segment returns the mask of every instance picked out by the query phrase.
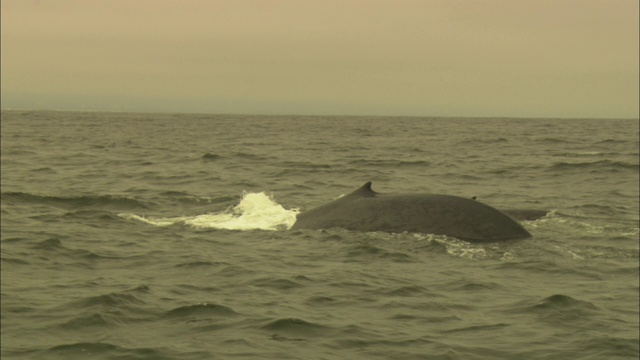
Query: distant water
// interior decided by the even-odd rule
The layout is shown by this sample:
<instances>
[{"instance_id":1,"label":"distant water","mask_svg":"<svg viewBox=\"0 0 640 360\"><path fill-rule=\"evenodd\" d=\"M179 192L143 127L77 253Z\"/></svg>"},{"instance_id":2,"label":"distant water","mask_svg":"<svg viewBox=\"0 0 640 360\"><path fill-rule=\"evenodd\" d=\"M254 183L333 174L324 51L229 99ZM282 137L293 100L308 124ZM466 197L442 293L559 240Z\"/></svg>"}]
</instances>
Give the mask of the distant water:
<instances>
[{"instance_id":1,"label":"distant water","mask_svg":"<svg viewBox=\"0 0 640 360\"><path fill-rule=\"evenodd\" d=\"M639 358L639 139L638 120L476 119L427 118L252 116L3 111L1 120L2 220L1 358L5 359L627 359ZM338 229L289 231L298 210L314 207L355 189L371 179L376 192L432 192L472 197L499 208L550 209L548 217L522 223L535 238L503 243L475 244L431 234L357 233Z\"/></svg>"}]
</instances>

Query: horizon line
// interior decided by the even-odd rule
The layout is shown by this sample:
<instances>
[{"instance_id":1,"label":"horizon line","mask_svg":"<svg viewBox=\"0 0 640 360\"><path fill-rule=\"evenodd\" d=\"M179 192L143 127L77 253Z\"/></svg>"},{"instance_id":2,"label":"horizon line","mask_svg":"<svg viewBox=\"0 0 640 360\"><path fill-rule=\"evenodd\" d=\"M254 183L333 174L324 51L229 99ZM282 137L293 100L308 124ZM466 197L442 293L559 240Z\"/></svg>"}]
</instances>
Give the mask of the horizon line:
<instances>
[{"instance_id":1,"label":"horizon line","mask_svg":"<svg viewBox=\"0 0 640 360\"><path fill-rule=\"evenodd\" d=\"M211 115L222 116L226 115L243 116L270 116L268 117L283 116L314 117L382 117L405 118L458 119L526 119L541 120L545 119L556 120L640 120L640 118L626 117L544 117L522 116L467 116L445 115L398 115L386 114L382 115L362 114L315 114L293 113L253 113L231 112L195 112L177 110L173 111L151 110L115 110L93 109L52 109L30 108L6 108L0 107L0 111L57 112L96 113L131 114L173 114L196 115Z\"/></svg>"}]
</instances>

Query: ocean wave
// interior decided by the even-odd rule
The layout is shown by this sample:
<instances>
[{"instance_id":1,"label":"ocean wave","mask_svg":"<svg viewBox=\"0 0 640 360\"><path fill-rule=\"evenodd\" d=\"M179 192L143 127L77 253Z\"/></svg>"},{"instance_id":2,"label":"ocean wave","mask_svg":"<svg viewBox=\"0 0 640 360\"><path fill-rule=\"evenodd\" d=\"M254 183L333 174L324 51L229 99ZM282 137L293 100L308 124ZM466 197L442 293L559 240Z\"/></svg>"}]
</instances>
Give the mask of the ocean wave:
<instances>
[{"instance_id":1,"label":"ocean wave","mask_svg":"<svg viewBox=\"0 0 640 360\"><path fill-rule=\"evenodd\" d=\"M587 236L595 236L600 237L605 236L609 239L627 239L637 241L638 234L640 234L637 219L623 221L619 218L613 218L605 217L597 218L593 216L586 217L584 216L553 213L553 215L542 218L535 221L527 222L527 226L535 228L541 228L558 233L562 232L575 234L577 230L582 237ZM612 215L611 210L606 207L598 206L595 208L599 212L605 211L605 215Z\"/></svg>"},{"instance_id":2,"label":"ocean wave","mask_svg":"<svg viewBox=\"0 0 640 360\"><path fill-rule=\"evenodd\" d=\"M623 248L618 245L618 247L602 245L581 244L561 245L554 245L554 249L567 254L576 260L603 259L620 259L618 260L626 259L631 260L640 258L640 250L636 247L638 246L637 241L638 239L637 234L633 237L635 242L630 245L636 248Z\"/></svg>"},{"instance_id":3,"label":"ocean wave","mask_svg":"<svg viewBox=\"0 0 640 360\"><path fill-rule=\"evenodd\" d=\"M632 170L638 172L640 165L636 163L631 163L622 161L604 160L598 160L600 161L588 162L577 162L573 163L565 162L558 162L549 167L548 170L553 171L562 171L579 170L583 171L588 170L595 172L605 171L609 172L614 171L625 171Z\"/></svg>"},{"instance_id":4,"label":"ocean wave","mask_svg":"<svg viewBox=\"0 0 640 360\"><path fill-rule=\"evenodd\" d=\"M117 325L117 322L111 321L106 314L93 313L88 315L75 317L60 325L56 326L56 328L64 330L75 330L94 327L101 328Z\"/></svg>"},{"instance_id":5,"label":"ocean wave","mask_svg":"<svg viewBox=\"0 0 640 360\"><path fill-rule=\"evenodd\" d=\"M497 283L489 281L459 281L452 284L455 290L464 291L473 291L471 292L480 291L494 291L505 290L503 286Z\"/></svg>"},{"instance_id":6,"label":"ocean wave","mask_svg":"<svg viewBox=\"0 0 640 360\"><path fill-rule=\"evenodd\" d=\"M123 293L113 293L86 297L59 305L54 308L56 316L61 319L66 319L62 322L50 324L46 328L52 331L62 330L74 332L82 328L96 328L122 326L129 324L151 321L158 318L159 314L156 310L149 308L148 303L140 298L147 293L142 286Z\"/></svg>"},{"instance_id":7,"label":"ocean wave","mask_svg":"<svg viewBox=\"0 0 640 360\"><path fill-rule=\"evenodd\" d=\"M421 286L401 286L390 290L385 291L385 295L391 296L412 297L417 296L421 296L426 294L430 294L429 290Z\"/></svg>"},{"instance_id":8,"label":"ocean wave","mask_svg":"<svg viewBox=\"0 0 640 360\"><path fill-rule=\"evenodd\" d=\"M127 196L98 195L96 196L69 196L71 197L58 196L38 195L20 192L4 192L1 194L3 203L15 205L32 204L43 205L70 210L86 209L119 210L148 210L151 206L146 203Z\"/></svg>"},{"instance_id":9,"label":"ocean wave","mask_svg":"<svg viewBox=\"0 0 640 360\"><path fill-rule=\"evenodd\" d=\"M596 144L598 145L603 144L607 145L614 144L624 144L628 143L628 140L612 139L611 138L607 139L601 140L595 143Z\"/></svg>"},{"instance_id":10,"label":"ocean wave","mask_svg":"<svg viewBox=\"0 0 640 360\"><path fill-rule=\"evenodd\" d=\"M371 257L389 260L395 262L409 262L416 261L408 254L394 250L389 250L369 244L363 243L352 245L346 254L348 261L369 261Z\"/></svg>"},{"instance_id":11,"label":"ocean wave","mask_svg":"<svg viewBox=\"0 0 640 360\"><path fill-rule=\"evenodd\" d=\"M347 338L343 338L335 341L336 345L342 348L351 349L349 348L361 349L368 348L370 352L368 358L390 358L392 359L411 358L422 359L420 358L439 359L454 359L463 357L453 357L450 350L447 355L439 355L432 351L427 356L416 354L411 350L417 347L422 347L432 345L439 345L440 343L420 337L408 337L406 338L396 339L392 340L388 339L379 339L355 338L351 339ZM378 347L382 348L379 353L374 350ZM390 353L390 348L397 349Z\"/></svg>"},{"instance_id":12,"label":"ocean wave","mask_svg":"<svg viewBox=\"0 0 640 360\"><path fill-rule=\"evenodd\" d=\"M264 330L273 331L278 334L293 335L297 337L302 336L314 337L320 335L326 334L333 329L330 327L296 318L283 318L281 319L274 320L260 327Z\"/></svg>"},{"instance_id":13,"label":"ocean wave","mask_svg":"<svg viewBox=\"0 0 640 360\"><path fill-rule=\"evenodd\" d=\"M319 306L332 304L336 304L338 301L335 297L325 296L314 296L305 300L305 303L311 306Z\"/></svg>"},{"instance_id":14,"label":"ocean wave","mask_svg":"<svg viewBox=\"0 0 640 360\"><path fill-rule=\"evenodd\" d=\"M481 260L490 259L509 260L514 256L501 248L493 249L493 243L472 243L452 237L431 234L413 233L358 232L340 229L330 229L326 230L296 230L299 236L305 235L310 238L315 238L321 241L336 241L340 242L349 241L344 253L346 262L368 262L374 259L386 260L399 263L407 263L421 261L422 254L429 253L440 253L469 260Z\"/></svg>"},{"instance_id":15,"label":"ocean wave","mask_svg":"<svg viewBox=\"0 0 640 360\"><path fill-rule=\"evenodd\" d=\"M59 173L55 170L51 168L47 167L41 167L43 168L39 168L31 170L31 172L41 173L44 174L44 173L51 174L55 174Z\"/></svg>"},{"instance_id":16,"label":"ocean wave","mask_svg":"<svg viewBox=\"0 0 640 360\"><path fill-rule=\"evenodd\" d=\"M34 249L44 250L48 251L55 250L67 250L66 248L62 246L62 241L58 238L50 238L39 242L34 245L33 246Z\"/></svg>"},{"instance_id":17,"label":"ocean wave","mask_svg":"<svg viewBox=\"0 0 640 360\"><path fill-rule=\"evenodd\" d=\"M597 354L598 358L605 359L637 359L638 355L640 352L640 345L637 337L615 337L606 335L602 335L595 338L591 337L588 339L582 339L576 342L575 348L581 349L586 353Z\"/></svg>"},{"instance_id":18,"label":"ocean wave","mask_svg":"<svg viewBox=\"0 0 640 360\"><path fill-rule=\"evenodd\" d=\"M66 309L70 307L80 309L92 309L96 307L105 308L121 309L126 308L136 308L140 306L144 306L146 302L131 294L125 293L111 293L109 294L97 295L88 297L74 301L65 305Z\"/></svg>"},{"instance_id":19,"label":"ocean wave","mask_svg":"<svg viewBox=\"0 0 640 360\"><path fill-rule=\"evenodd\" d=\"M101 222L104 221L108 222L113 221L122 221L122 219L112 212L103 210L76 210L74 211L70 211L64 214L63 218L67 219L88 220L96 220Z\"/></svg>"},{"instance_id":20,"label":"ocean wave","mask_svg":"<svg viewBox=\"0 0 640 360\"><path fill-rule=\"evenodd\" d=\"M97 260L122 259L127 257L108 255L80 248L72 248L63 245L61 238L53 237L55 238L50 238L34 243L30 248L40 251L42 254L42 259L47 258L52 255L62 255L73 261L73 266L90 267L90 262ZM89 260L89 262L83 262L78 260Z\"/></svg>"},{"instance_id":21,"label":"ocean wave","mask_svg":"<svg viewBox=\"0 0 640 360\"><path fill-rule=\"evenodd\" d=\"M598 316L601 312L599 308L591 302L577 299L567 295L561 294L554 294L532 303L529 301L525 301L518 304L511 308L508 312L538 316L541 320L561 326L572 322L574 326L578 322L587 324L595 320L594 318Z\"/></svg>"},{"instance_id":22,"label":"ocean wave","mask_svg":"<svg viewBox=\"0 0 640 360\"><path fill-rule=\"evenodd\" d=\"M299 170L318 170L333 169L334 166L327 164L316 163L297 161L285 161L279 164L279 165L285 168L293 168Z\"/></svg>"},{"instance_id":23,"label":"ocean wave","mask_svg":"<svg viewBox=\"0 0 640 360\"><path fill-rule=\"evenodd\" d=\"M191 262L180 263L176 265L175 266L175 267L182 268L198 268L203 267L218 266L222 264L214 262L208 261L189 261Z\"/></svg>"},{"instance_id":24,"label":"ocean wave","mask_svg":"<svg viewBox=\"0 0 640 360\"><path fill-rule=\"evenodd\" d=\"M405 160L388 160L380 159L382 160L370 159L359 159L348 162L351 165L363 166L386 167L429 167L432 163L428 161L420 160L409 161Z\"/></svg>"},{"instance_id":25,"label":"ocean wave","mask_svg":"<svg viewBox=\"0 0 640 360\"><path fill-rule=\"evenodd\" d=\"M501 329L510 327L510 325L505 323L495 323L497 324L475 325L471 326L467 326L446 330L443 332L448 333L460 333L475 332L479 332L484 333L488 331L501 330Z\"/></svg>"},{"instance_id":26,"label":"ocean wave","mask_svg":"<svg viewBox=\"0 0 640 360\"><path fill-rule=\"evenodd\" d=\"M250 153L240 152L238 152L232 155L235 157L246 160L263 161L265 161L269 159L266 157Z\"/></svg>"},{"instance_id":27,"label":"ocean wave","mask_svg":"<svg viewBox=\"0 0 640 360\"><path fill-rule=\"evenodd\" d=\"M575 299L567 295L560 294L556 294L544 298L534 305L527 307L526 310L533 310L534 312L549 313L547 312L565 311L568 309L573 309L594 310L598 308L590 302Z\"/></svg>"},{"instance_id":28,"label":"ocean wave","mask_svg":"<svg viewBox=\"0 0 640 360\"><path fill-rule=\"evenodd\" d=\"M211 161L218 160L223 157L219 155L211 153L204 153L206 154L202 155L201 159L208 161Z\"/></svg>"},{"instance_id":29,"label":"ocean wave","mask_svg":"<svg viewBox=\"0 0 640 360\"><path fill-rule=\"evenodd\" d=\"M0 260L1 263L8 264L27 265L31 264L27 261L22 259L17 258L9 257L2 256Z\"/></svg>"},{"instance_id":30,"label":"ocean wave","mask_svg":"<svg viewBox=\"0 0 640 360\"><path fill-rule=\"evenodd\" d=\"M252 281L251 284L253 286L269 288L276 290L288 290L303 287L300 283L287 279L283 279L266 277L262 278Z\"/></svg>"},{"instance_id":31,"label":"ocean wave","mask_svg":"<svg viewBox=\"0 0 640 360\"><path fill-rule=\"evenodd\" d=\"M585 157L602 156L619 155L619 153L604 152L596 151L579 151L575 152L565 152L551 155L553 156L558 157Z\"/></svg>"},{"instance_id":32,"label":"ocean wave","mask_svg":"<svg viewBox=\"0 0 640 360\"><path fill-rule=\"evenodd\" d=\"M212 358L212 354L202 351L182 351L174 350L162 347L154 348L121 346L106 342L97 342L80 342L57 345L46 350L33 353L33 358L50 359L106 359L138 359L142 360L147 359L151 360L160 359L182 359L187 360Z\"/></svg>"},{"instance_id":33,"label":"ocean wave","mask_svg":"<svg viewBox=\"0 0 640 360\"><path fill-rule=\"evenodd\" d=\"M548 137L546 138L542 138L537 140L536 143L543 144L570 144L575 142L565 138L552 137Z\"/></svg>"},{"instance_id":34,"label":"ocean wave","mask_svg":"<svg viewBox=\"0 0 640 360\"><path fill-rule=\"evenodd\" d=\"M510 140L506 138L502 137L489 137L485 138L471 138L462 140L457 143L458 144L463 146L467 146L470 144L490 144L490 145L510 142Z\"/></svg>"},{"instance_id":35,"label":"ocean wave","mask_svg":"<svg viewBox=\"0 0 640 360\"><path fill-rule=\"evenodd\" d=\"M175 308L166 312L164 317L175 318L179 318L208 317L213 316L217 317L224 316L222 317L236 316L241 315L230 307L213 303L208 303L204 302L196 305L188 305Z\"/></svg>"},{"instance_id":36,"label":"ocean wave","mask_svg":"<svg viewBox=\"0 0 640 360\"><path fill-rule=\"evenodd\" d=\"M66 344L54 346L49 349L49 352L58 353L65 353L69 355L76 353L77 356L81 353L87 356L100 356L108 352L119 349L120 347L109 343L97 342L78 342L80 343Z\"/></svg>"},{"instance_id":37,"label":"ocean wave","mask_svg":"<svg viewBox=\"0 0 640 360\"><path fill-rule=\"evenodd\" d=\"M178 191L167 191L160 194L162 197L170 199L181 203L198 205L221 204L234 201L239 201L240 196L224 196L214 197L198 196Z\"/></svg>"}]
</instances>

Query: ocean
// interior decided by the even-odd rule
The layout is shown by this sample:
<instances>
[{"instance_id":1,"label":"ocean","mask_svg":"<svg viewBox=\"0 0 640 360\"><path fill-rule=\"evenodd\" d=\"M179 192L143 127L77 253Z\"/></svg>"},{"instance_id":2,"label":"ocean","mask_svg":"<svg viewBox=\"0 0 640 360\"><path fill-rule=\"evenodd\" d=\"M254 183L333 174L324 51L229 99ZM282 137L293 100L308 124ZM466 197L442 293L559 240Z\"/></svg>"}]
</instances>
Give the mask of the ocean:
<instances>
[{"instance_id":1,"label":"ocean","mask_svg":"<svg viewBox=\"0 0 640 360\"><path fill-rule=\"evenodd\" d=\"M264 116L31 111L1 111L1 355L3 359L637 359L639 355L639 120L296 116ZM368 181L381 193L436 193L471 197L495 207L549 210L542 219L521 222L533 238L495 243L472 243L440 235L411 233L353 232L340 229L290 230L298 212L318 206L356 189Z\"/></svg>"}]
</instances>

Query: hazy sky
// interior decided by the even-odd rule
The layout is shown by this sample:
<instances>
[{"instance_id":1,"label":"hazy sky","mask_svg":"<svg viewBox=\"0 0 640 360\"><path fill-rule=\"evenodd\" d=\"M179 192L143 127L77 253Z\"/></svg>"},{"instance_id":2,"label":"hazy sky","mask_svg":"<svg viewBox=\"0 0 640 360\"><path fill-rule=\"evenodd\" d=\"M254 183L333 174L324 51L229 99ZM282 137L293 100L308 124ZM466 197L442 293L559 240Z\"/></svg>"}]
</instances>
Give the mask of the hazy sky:
<instances>
[{"instance_id":1,"label":"hazy sky","mask_svg":"<svg viewBox=\"0 0 640 360\"><path fill-rule=\"evenodd\" d=\"M639 117L639 0L316 0L1 0L1 86L3 108L202 112L217 113L461 116L568 117L612 117L635 118Z\"/></svg>"}]
</instances>

